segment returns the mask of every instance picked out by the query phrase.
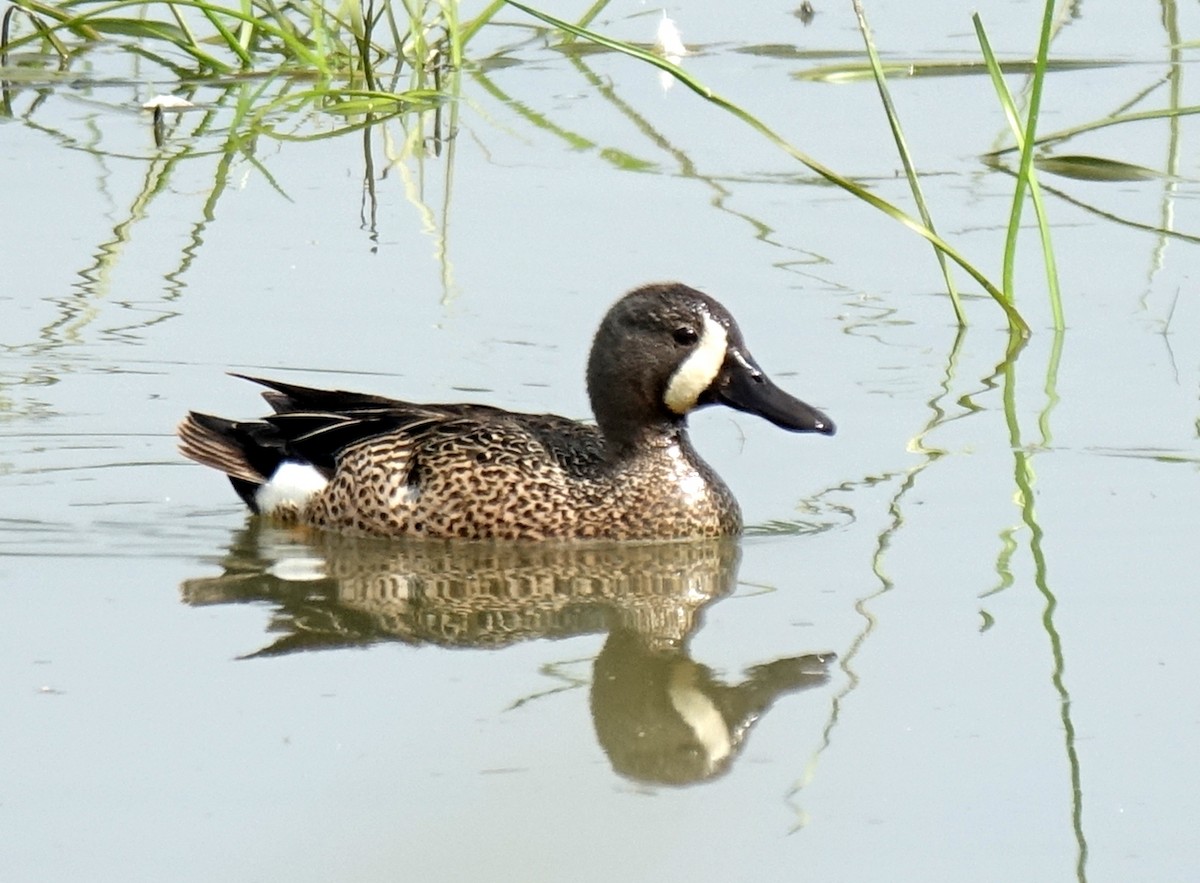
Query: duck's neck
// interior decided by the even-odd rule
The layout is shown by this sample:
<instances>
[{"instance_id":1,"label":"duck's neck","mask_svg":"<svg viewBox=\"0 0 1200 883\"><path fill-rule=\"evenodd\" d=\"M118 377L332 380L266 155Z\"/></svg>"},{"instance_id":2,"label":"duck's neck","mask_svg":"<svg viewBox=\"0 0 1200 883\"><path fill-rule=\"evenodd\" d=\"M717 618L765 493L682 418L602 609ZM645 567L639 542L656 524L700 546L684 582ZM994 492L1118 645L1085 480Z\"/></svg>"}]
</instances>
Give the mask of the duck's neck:
<instances>
[{"instance_id":1,"label":"duck's neck","mask_svg":"<svg viewBox=\"0 0 1200 883\"><path fill-rule=\"evenodd\" d=\"M685 421L681 419L664 419L649 423L644 421L630 422L607 422L600 425L609 458L616 461L624 460L647 454L657 454L677 448L691 460L695 456L687 434Z\"/></svg>"}]
</instances>

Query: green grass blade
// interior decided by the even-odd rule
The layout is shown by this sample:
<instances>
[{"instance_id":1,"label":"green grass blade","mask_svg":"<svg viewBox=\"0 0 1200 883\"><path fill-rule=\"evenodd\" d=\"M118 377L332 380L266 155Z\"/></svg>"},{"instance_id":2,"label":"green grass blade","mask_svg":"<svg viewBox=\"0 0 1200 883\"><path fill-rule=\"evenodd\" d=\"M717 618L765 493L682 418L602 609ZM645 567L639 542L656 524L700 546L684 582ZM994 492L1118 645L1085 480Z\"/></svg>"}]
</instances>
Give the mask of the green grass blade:
<instances>
[{"instance_id":1,"label":"green grass blade","mask_svg":"<svg viewBox=\"0 0 1200 883\"><path fill-rule=\"evenodd\" d=\"M912 78L960 76L976 76L989 73L987 65L977 60L938 61L920 60L883 62L882 67L887 78L907 77ZM873 78L873 67L870 63L852 62L833 65L824 65L797 72L792 75L795 79L835 83L860 81ZM1077 59L1073 60L1057 60L1048 65L1048 70L1059 71L1085 70L1118 66L1124 62L1104 60ZM1007 61L1001 63L1001 69L1008 74L1033 74L1037 63L1026 61Z\"/></svg>"},{"instance_id":2,"label":"green grass blade","mask_svg":"<svg viewBox=\"0 0 1200 883\"><path fill-rule=\"evenodd\" d=\"M67 47L54 32L53 28L47 26L33 9L14 5L6 10L0 25L0 55L3 59L0 64L7 64L7 55L11 48L32 40L43 39L50 43L61 60L67 59L70 53ZM23 12L36 32L23 38L10 39L10 25L16 12ZM99 39L99 34L84 28L83 36L87 39Z\"/></svg>"},{"instance_id":3,"label":"green grass blade","mask_svg":"<svg viewBox=\"0 0 1200 883\"><path fill-rule=\"evenodd\" d=\"M1034 143L1039 146L1071 138L1077 135L1127 123L1177 118L1190 115L1200 114L1200 105L1193 105L1121 114L1071 127L1038 137ZM1016 146L1003 148L992 152L986 156L999 156L1018 151Z\"/></svg>"},{"instance_id":4,"label":"green grass blade","mask_svg":"<svg viewBox=\"0 0 1200 883\"><path fill-rule=\"evenodd\" d=\"M200 8L207 19L217 31L231 52L238 56L243 68L248 69L252 67L252 60L250 55L242 45L238 36L226 26L219 15L211 8L204 4ZM172 2L171 7L174 12L175 6Z\"/></svg>"},{"instance_id":5,"label":"green grass blade","mask_svg":"<svg viewBox=\"0 0 1200 883\"><path fill-rule=\"evenodd\" d=\"M461 41L464 48L476 33L496 15L506 4L505 0L494 0L478 15L462 27Z\"/></svg>"},{"instance_id":6,"label":"green grass blade","mask_svg":"<svg viewBox=\"0 0 1200 883\"><path fill-rule=\"evenodd\" d=\"M1054 0L1047 1L1038 53L1039 68L1035 71L1027 125L1023 125L994 54L978 13L972 17L977 36L996 91L1016 142L1021 150L1020 170L1017 176L1005 247L1002 279L1004 292L1010 299L1014 297L1013 282L1016 249L1025 188L1028 186L1036 214L1047 278L1048 291L1055 329L1061 331L1065 326L1056 262L1045 209L1033 166L1034 143L1031 136L1036 123L1042 78L1053 16Z\"/></svg>"},{"instance_id":7,"label":"green grass blade","mask_svg":"<svg viewBox=\"0 0 1200 883\"><path fill-rule=\"evenodd\" d=\"M715 93L695 77L664 58L633 45L584 29L513 0L505 0L508 4L554 27L644 62L668 73L687 88L741 120L776 146L821 177L891 217L932 244L969 274L1004 311L1013 330L1024 338L1029 334L1028 325L1000 290L977 268L947 242L921 222L887 201L829 168L796 148L759 119L735 104Z\"/></svg>"},{"instance_id":8,"label":"green grass blade","mask_svg":"<svg viewBox=\"0 0 1200 883\"><path fill-rule=\"evenodd\" d=\"M1026 152L1027 143L1024 126L1012 95L1003 78L1003 72L995 56L977 12L973 17L973 22L989 74L1011 132L1022 158ZM1007 294L1012 294L1017 234L1024 183L1019 171L1016 177L1015 191L1017 195L1014 209L1010 213L1010 223L1007 231L1002 274L1002 286Z\"/></svg>"},{"instance_id":9,"label":"green grass blade","mask_svg":"<svg viewBox=\"0 0 1200 883\"><path fill-rule=\"evenodd\" d=\"M577 27L585 29L588 28L594 20L603 10L608 4L609 0L596 0L585 12L576 23ZM567 33L563 43L569 43L574 40L575 35Z\"/></svg>"},{"instance_id":10,"label":"green grass blade","mask_svg":"<svg viewBox=\"0 0 1200 883\"><path fill-rule=\"evenodd\" d=\"M81 3L48 4L35 0L21 0L21 6L55 22L53 29L73 31L86 39L94 39L97 33L109 32L167 41L212 70L226 72L230 70L230 65L208 52L185 26L169 31L172 26L162 22L119 17L113 14L130 8L142 11L149 7L163 5L174 15L178 15L178 8L189 8L252 26L283 44L285 53L298 64L317 70L323 76L328 75L328 65L324 54L314 50L290 23L281 24L281 20L269 20L238 9L214 5L206 0L173 0L167 3L156 0L122 0L86 9L76 9ZM10 48L40 38L41 34L31 34L12 40ZM225 26L228 38L237 41ZM242 57L231 45L230 50ZM139 33L134 24L143 28Z\"/></svg>"},{"instance_id":11,"label":"green grass blade","mask_svg":"<svg viewBox=\"0 0 1200 883\"><path fill-rule=\"evenodd\" d=\"M906 175L909 185L922 220L928 229L936 232L906 140L903 134L898 115L887 85L875 44L860 0L854 0L853 6L875 77L876 84ZM944 253L934 247L934 253L942 272L959 326L967 326L967 320L958 291Z\"/></svg>"},{"instance_id":12,"label":"green grass blade","mask_svg":"<svg viewBox=\"0 0 1200 883\"><path fill-rule=\"evenodd\" d=\"M443 15L450 48L450 64L454 70L461 69L463 61L463 52L464 44L462 38L462 28L457 15L458 0L438 0Z\"/></svg>"}]
</instances>

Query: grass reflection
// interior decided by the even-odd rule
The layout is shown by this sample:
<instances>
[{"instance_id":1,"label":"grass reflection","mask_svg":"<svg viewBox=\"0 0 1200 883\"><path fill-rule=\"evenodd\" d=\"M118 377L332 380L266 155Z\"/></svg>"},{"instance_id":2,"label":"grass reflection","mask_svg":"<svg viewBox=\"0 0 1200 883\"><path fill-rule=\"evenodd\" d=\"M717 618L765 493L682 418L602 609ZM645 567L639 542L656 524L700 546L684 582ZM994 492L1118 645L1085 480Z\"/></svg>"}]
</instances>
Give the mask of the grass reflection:
<instances>
[{"instance_id":1,"label":"grass reflection","mask_svg":"<svg viewBox=\"0 0 1200 883\"><path fill-rule=\"evenodd\" d=\"M1037 514L1033 461L1038 449L1048 447L1052 441L1050 417L1058 402L1057 377L1062 355L1064 336L1062 332L1056 332L1045 371L1044 390L1046 401L1037 419L1041 438L1035 447L1029 447L1023 441L1017 409L1017 360L1021 347L1014 344L996 372L1003 380L1004 411L1014 463L1014 477L1022 522L1029 533L1029 551L1034 567L1034 584L1044 601L1042 624L1048 640L1052 662L1051 682L1058 699L1070 780L1072 828L1076 839L1076 874L1078 880L1085 882L1088 846L1083 827L1083 798L1081 765L1076 742L1076 731L1071 712L1071 700L1065 677L1066 665L1062 638L1055 619L1059 601L1051 586L1045 543L1045 535ZM1004 571L1011 556L1009 535L1005 540L998 570L1011 586L1012 576Z\"/></svg>"}]
</instances>

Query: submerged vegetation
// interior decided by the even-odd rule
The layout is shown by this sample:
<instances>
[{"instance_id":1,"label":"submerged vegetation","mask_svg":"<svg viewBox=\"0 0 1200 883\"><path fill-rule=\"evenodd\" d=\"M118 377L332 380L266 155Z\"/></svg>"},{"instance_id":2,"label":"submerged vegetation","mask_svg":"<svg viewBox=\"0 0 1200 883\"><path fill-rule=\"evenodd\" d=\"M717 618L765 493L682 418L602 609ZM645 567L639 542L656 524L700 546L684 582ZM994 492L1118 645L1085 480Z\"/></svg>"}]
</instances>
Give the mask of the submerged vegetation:
<instances>
[{"instance_id":1,"label":"submerged vegetation","mask_svg":"<svg viewBox=\"0 0 1200 883\"><path fill-rule=\"evenodd\" d=\"M184 94L200 85L227 82L258 83L240 101L230 143L244 143L259 134L286 140L325 138L368 127L392 116L432 112L435 148L450 140L463 67L486 65L490 59L471 57L471 40L507 7L550 31L543 32L565 49L585 46L625 55L656 68L748 126L815 174L904 225L932 244L959 325L968 323L951 265L960 266L1004 311L1013 334L1024 339L1030 331L1015 304L1013 270L1023 207L1028 197L1035 210L1055 328L1065 326L1050 233L1035 169L1099 179L1153 171L1091 157L1037 157L1039 142L1037 128L1043 78L1052 65L1047 52L1056 25L1054 0L1046 0L1035 59L1003 64L993 54L980 16L973 17L983 60L899 64L881 62L861 0L853 1L866 52L866 65L815 68L804 76L833 79L873 76L911 190L915 216L793 145L757 115L724 97L681 66L682 47L639 45L610 37L590 27L609 0L597 0L573 23L516 0L493 0L471 18L461 19L458 0L344 0L340 3L242 0L234 6L202 0L68 0L51 4L41 0L12 0L0 21L0 82L4 83L3 110L11 116L13 86L68 71L74 58L99 45L113 45L174 71ZM889 76L949 75L985 71L990 74L1018 156L1000 281L994 281L938 233L887 85ZM145 105L154 112L156 138L163 143L165 116L194 107L186 97L166 96ZM318 133L294 134L288 121L314 110L335 122ZM1023 112L1005 82L1005 72L1027 75ZM1195 111L1178 109L1129 115L1128 119ZM1003 169L1003 150L984 159ZM444 123L440 112L448 106L451 119Z\"/></svg>"}]
</instances>

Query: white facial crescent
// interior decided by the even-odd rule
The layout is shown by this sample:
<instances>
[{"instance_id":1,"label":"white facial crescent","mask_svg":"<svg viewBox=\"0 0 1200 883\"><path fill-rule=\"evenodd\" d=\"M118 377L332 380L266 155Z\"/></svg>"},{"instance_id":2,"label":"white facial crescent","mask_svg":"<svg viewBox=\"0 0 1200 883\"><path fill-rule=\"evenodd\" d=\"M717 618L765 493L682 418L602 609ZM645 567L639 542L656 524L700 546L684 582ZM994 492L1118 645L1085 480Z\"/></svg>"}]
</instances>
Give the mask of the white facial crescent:
<instances>
[{"instance_id":1,"label":"white facial crescent","mask_svg":"<svg viewBox=\"0 0 1200 883\"><path fill-rule=\"evenodd\" d=\"M699 397L714 381L726 357L728 340L726 328L705 314L702 334L693 352L683 361L670 378L663 401L672 412L682 415L687 413L695 407Z\"/></svg>"}]
</instances>

